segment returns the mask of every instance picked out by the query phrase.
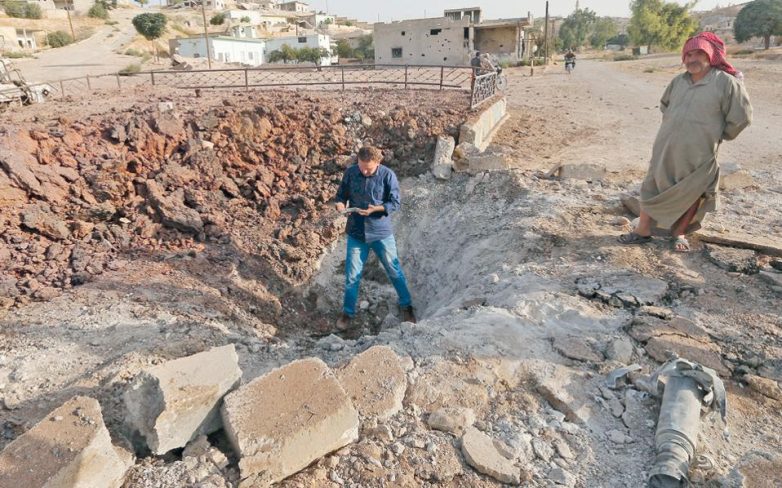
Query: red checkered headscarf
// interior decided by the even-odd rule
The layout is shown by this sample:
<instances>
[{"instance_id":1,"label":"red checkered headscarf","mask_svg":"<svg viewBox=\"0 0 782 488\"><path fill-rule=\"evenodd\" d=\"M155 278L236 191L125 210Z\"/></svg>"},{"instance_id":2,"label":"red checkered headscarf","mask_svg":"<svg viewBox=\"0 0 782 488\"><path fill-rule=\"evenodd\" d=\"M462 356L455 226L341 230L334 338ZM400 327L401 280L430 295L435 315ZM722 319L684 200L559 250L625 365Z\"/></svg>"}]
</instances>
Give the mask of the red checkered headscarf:
<instances>
[{"instance_id":1,"label":"red checkered headscarf","mask_svg":"<svg viewBox=\"0 0 782 488\"><path fill-rule=\"evenodd\" d=\"M744 78L742 73L734 68L725 58L726 54L725 45L723 41L715 34L711 32L703 32L687 39L682 51L682 62L684 62L685 55L692 50L702 50L707 53L712 67L719 69L740 79Z\"/></svg>"}]
</instances>

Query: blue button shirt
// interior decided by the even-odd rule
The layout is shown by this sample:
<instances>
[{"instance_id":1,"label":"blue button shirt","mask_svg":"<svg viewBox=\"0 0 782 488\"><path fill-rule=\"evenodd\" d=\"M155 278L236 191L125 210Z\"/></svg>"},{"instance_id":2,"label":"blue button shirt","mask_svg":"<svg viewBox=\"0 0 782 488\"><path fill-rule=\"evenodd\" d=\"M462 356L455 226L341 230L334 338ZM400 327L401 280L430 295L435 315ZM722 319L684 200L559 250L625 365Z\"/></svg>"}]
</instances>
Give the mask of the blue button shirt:
<instances>
[{"instance_id":1,"label":"blue button shirt","mask_svg":"<svg viewBox=\"0 0 782 488\"><path fill-rule=\"evenodd\" d=\"M401 204L399 184L395 172L383 165L379 165L375 173L368 177L363 176L357 164L345 169L335 200L351 207L366 209L371 205L381 205L386 209L382 212L376 212L366 217L353 213L348 216L347 232L350 236L367 243L378 241L392 235L393 231L391 223L390 214L399 209Z\"/></svg>"}]
</instances>

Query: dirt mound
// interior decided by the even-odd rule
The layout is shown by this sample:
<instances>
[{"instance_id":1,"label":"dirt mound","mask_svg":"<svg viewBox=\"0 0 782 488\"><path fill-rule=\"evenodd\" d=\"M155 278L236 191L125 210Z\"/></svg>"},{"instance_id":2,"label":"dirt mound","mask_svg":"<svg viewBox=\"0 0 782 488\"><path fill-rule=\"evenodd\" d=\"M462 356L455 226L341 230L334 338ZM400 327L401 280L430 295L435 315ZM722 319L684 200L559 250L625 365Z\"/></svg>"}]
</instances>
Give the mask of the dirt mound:
<instances>
[{"instance_id":1,"label":"dirt mound","mask_svg":"<svg viewBox=\"0 0 782 488\"><path fill-rule=\"evenodd\" d=\"M104 271L132 266L135 259L164 259L174 253L196 253L205 249L252 264L276 296L308 278L322 249L337 238L340 231L327 203L332 198L343 171L362 142L368 140L383 148L387 163L401 175L420 173L433 149L433 137L441 133L455 134L464 116L465 103L458 94L443 94L436 103L418 104L417 94L406 92L352 93L350 103L330 93L321 97L287 92L234 95L162 102L154 97L121 111L74 120L64 116L47 121L36 120L0 131L0 199L0 259L4 264L0 277L0 309L57 296L61 290L85 283ZM278 304L264 311L268 314L279 314Z\"/></svg>"}]
</instances>

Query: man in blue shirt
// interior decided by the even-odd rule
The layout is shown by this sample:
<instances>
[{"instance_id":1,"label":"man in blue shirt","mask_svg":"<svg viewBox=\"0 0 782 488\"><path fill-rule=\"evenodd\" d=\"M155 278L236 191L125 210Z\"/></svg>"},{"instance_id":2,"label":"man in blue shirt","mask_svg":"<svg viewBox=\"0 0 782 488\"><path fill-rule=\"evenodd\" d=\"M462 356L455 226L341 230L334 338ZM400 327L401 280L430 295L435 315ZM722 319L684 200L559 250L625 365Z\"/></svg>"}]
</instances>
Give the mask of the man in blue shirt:
<instances>
[{"instance_id":1,"label":"man in blue shirt","mask_svg":"<svg viewBox=\"0 0 782 488\"><path fill-rule=\"evenodd\" d=\"M397 178L392 170L381 164L383 157L381 151L374 147L365 146L358 151L358 163L345 170L336 197L336 209L341 212L349 212L347 225L346 280L342 314L337 322L337 329L344 330L350 328L350 322L355 314L362 271L370 250L374 252L383 266L389 279L396 290L403 316L403 321L416 322L413 310L411 297L406 280L399 261L391 221L390 214L400 208L400 191Z\"/></svg>"}]
</instances>

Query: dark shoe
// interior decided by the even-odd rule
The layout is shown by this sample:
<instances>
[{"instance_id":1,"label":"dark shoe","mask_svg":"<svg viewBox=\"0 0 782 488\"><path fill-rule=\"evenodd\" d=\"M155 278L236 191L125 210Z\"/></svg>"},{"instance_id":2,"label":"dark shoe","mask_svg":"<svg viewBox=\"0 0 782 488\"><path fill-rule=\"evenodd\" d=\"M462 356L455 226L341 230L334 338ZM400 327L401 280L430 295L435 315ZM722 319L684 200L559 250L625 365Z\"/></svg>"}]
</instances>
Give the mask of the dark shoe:
<instances>
[{"instance_id":1,"label":"dark shoe","mask_svg":"<svg viewBox=\"0 0 782 488\"><path fill-rule=\"evenodd\" d=\"M414 310L412 306L407 306L409 307L403 307L402 310L402 322L406 322L417 323L416 316L415 318Z\"/></svg>"},{"instance_id":2,"label":"dark shoe","mask_svg":"<svg viewBox=\"0 0 782 488\"><path fill-rule=\"evenodd\" d=\"M336 328L341 331L348 330L351 326L351 322L352 318L348 315L343 312L340 317L336 323Z\"/></svg>"},{"instance_id":3,"label":"dark shoe","mask_svg":"<svg viewBox=\"0 0 782 488\"><path fill-rule=\"evenodd\" d=\"M651 236L644 236L639 234L635 232L631 232L619 236L618 241L622 244L628 245L639 244L644 244L653 240Z\"/></svg>"}]
</instances>

